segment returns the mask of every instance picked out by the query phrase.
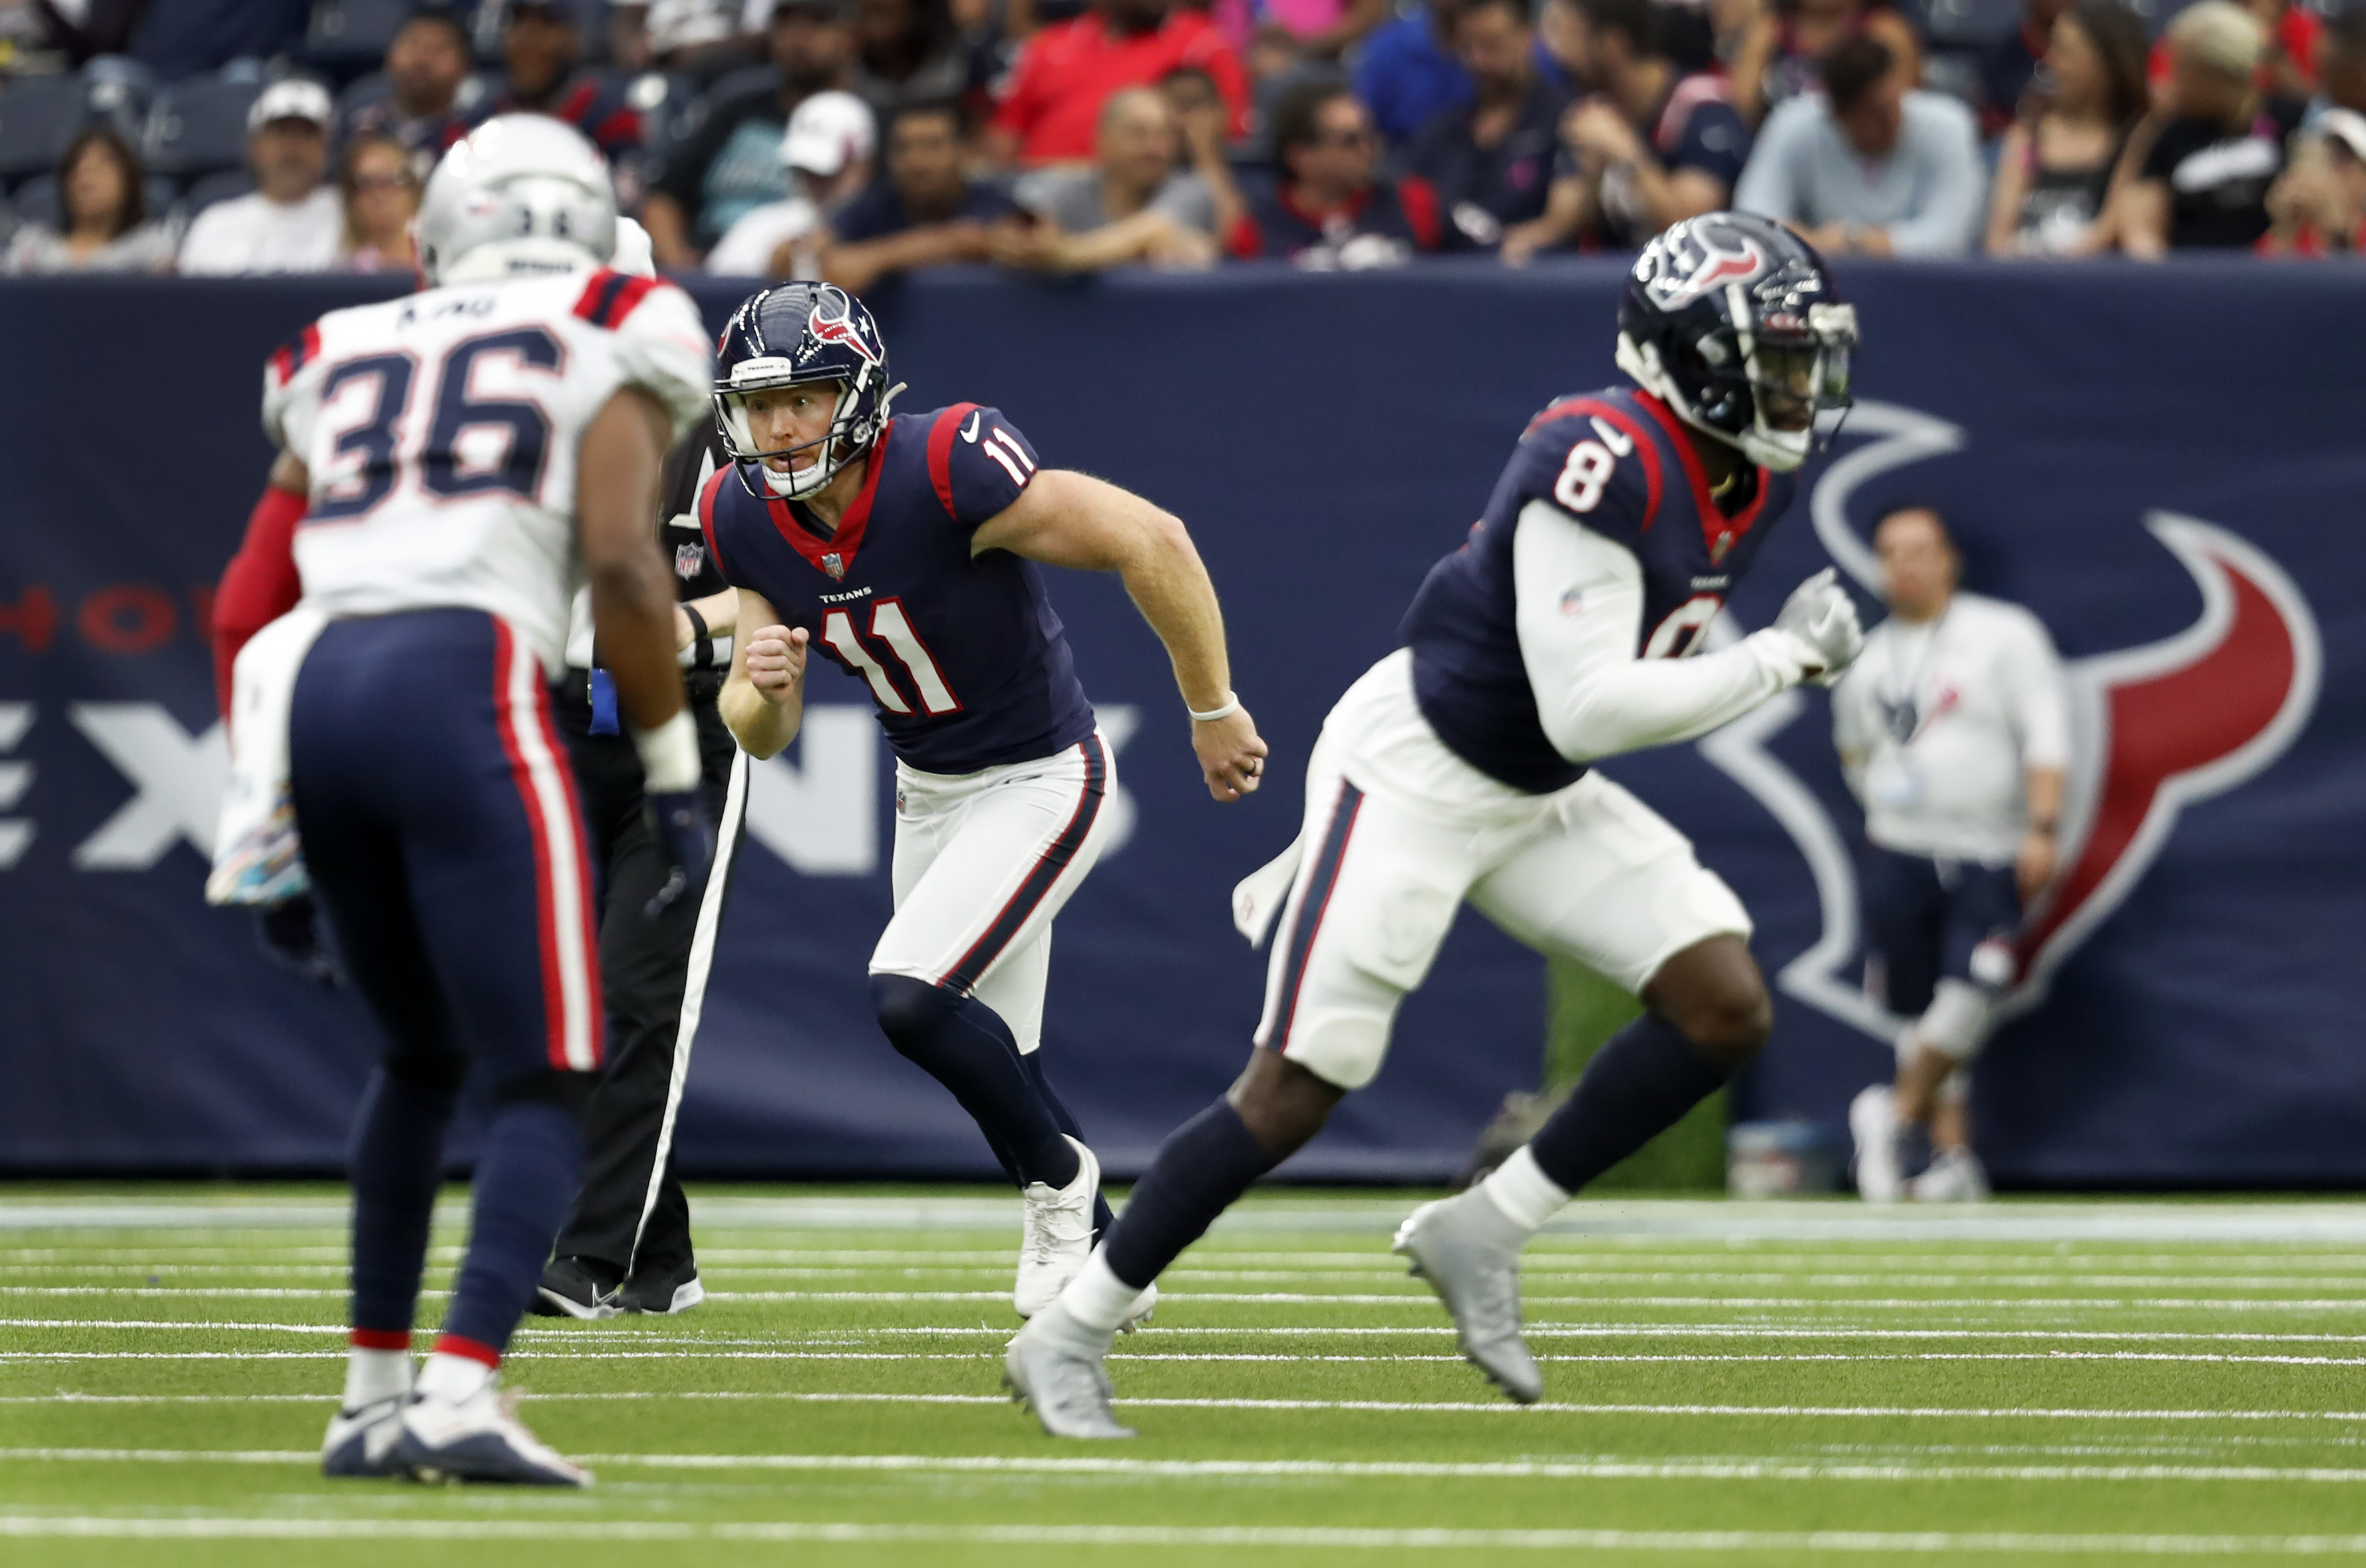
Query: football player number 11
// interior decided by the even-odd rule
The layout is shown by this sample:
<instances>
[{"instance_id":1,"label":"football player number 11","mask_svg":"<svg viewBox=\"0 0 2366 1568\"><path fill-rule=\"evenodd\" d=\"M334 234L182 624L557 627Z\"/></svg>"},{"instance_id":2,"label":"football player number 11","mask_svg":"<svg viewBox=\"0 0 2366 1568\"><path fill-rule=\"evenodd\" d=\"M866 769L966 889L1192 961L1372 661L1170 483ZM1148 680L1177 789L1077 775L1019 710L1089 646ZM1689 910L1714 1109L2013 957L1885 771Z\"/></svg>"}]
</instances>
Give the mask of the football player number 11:
<instances>
[{"instance_id":1,"label":"football player number 11","mask_svg":"<svg viewBox=\"0 0 2366 1568\"><path fill-rule=\"evenodd\" d=\"M910 623L899 598L888 597L871 605L869 633L903 668L927 715L937 716L959 712L962 706ZM910 714L914 710L883 664L858 637L851 615L844 608L833 608L825 615L820 638L843 663L864 677L881 708L896 714Z\"/></svg>"}]
</instances>

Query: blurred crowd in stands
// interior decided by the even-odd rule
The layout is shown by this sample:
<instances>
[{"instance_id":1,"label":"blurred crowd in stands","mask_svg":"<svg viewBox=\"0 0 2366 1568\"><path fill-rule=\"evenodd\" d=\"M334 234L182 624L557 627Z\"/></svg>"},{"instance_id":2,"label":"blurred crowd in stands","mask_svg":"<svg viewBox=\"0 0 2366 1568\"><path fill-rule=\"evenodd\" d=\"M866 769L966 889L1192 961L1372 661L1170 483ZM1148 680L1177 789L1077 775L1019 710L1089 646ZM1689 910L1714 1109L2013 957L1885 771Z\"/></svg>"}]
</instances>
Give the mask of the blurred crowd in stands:
<instances>
[{"instance_id":1,"label":"blurred crowd in stands","mask_svg":"<svg viewBox=\"0 0 2366 1568\"><path fill-rule=\"evenodd\" d=\"M1066 274L1132 265L1192 269L1263 256L1331 271L1397 265L1434 253L1492 253L1516 267L1559 254L1629 251L1673 220L1729 205L1781 218L1833 254L2052 258L2204 252L2350 257L2366 245L2366 0L2322 13L2297 0L490 0L458 10L400 0L0 0L0 270L247 274L407 269L410 222L433 163L476 122L505 111L556 115L598 145L666 270L830 278L860 291L890 274L961 262Z\"/></svg>"}]
</instances>

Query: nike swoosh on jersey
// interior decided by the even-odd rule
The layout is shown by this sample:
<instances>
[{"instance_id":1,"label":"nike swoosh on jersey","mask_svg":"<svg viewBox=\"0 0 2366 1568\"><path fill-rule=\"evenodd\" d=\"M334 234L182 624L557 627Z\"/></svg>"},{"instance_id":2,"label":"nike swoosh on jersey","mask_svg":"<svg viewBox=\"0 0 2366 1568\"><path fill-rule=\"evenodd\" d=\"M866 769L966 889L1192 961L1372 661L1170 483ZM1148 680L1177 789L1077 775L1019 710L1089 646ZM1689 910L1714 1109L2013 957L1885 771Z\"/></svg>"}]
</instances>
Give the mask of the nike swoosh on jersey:
<instances>
[{"instance_id":1,"label":"nike swoosh on jersey","mask_svg":"<svg viewBox=\"0 0 2366 1568\"><path fill-rule=\"evenodd\" d=\"M972 418L966 429L962 432L963 440L971 444L975 444L979 437L979 432L982 416L982 412L974 412Z\"/></svg>"}]
</instances>

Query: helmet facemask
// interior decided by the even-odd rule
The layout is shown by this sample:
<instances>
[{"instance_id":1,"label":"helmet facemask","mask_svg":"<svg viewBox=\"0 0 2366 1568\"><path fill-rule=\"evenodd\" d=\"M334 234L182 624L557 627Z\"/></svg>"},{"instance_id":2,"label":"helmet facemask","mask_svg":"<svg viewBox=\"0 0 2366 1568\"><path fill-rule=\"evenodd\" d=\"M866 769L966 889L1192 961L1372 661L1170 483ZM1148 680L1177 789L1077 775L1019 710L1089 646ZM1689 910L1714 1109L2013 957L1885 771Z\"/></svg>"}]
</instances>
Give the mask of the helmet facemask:
<instances>
[{"instance_id":1,"label":"helmet facemask","mask_svg":"<svg viewBox=\"0 0 2366 1568\"><path fill-rule=\"evenodd\" d=\"M1808 306L1805 318L1786 315L1757 317L1736 285L1730 307L1739 325L1698 339L1683 375L1671 375L1653 347L1620 338L1618 364L1689 424L1740 450L1751 461L1778 471L1791 471L1830 447L1853 400L1850 378L1857 327L1853 305L1820 302ZM1698 399L1687 399L1681 387L1688 380L1702 388Z\"/></svg>"},{"instance_id":2,"label":"helmet facemask","mask_svg":"<svg viewBox=\"0 0 2366 1568\"><path fill-rule=\"evenodd\" d=\"M716 419L728 457L740 467L741 483L747 484L750 464L761 474L765 491L772 497L805 500L825 489L849 463L867 450L888 416L888 405L900 388L891 389L881 399L876 415L860 422L854 417L869 380L878 373L867 367L851 382L842 377L797 376L785 357L769 356L744 361L734 367L730 385L713 395ZM749 394L801 385L817 388L835 384L839 389L827 433L812 441L777 449L761 446L753 433L745 401ZM777 469L763 459L788 458L804 452L816 452L816 459L803 468Z\"/></svg>"}]
</instances>

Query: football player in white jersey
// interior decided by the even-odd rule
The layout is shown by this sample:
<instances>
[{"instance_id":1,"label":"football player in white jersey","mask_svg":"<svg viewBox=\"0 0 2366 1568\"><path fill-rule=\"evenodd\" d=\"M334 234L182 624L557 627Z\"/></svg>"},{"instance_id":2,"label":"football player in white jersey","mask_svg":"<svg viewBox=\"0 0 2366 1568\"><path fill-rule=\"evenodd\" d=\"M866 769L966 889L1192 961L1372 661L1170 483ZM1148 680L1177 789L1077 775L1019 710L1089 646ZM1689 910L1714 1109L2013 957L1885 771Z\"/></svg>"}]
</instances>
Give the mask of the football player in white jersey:
<instances>
[{"instance_id":1,"label":"football player in white jersey","mask_svg":"<svg viewBox=\"0 0 2366 1568\"><path fill-rule=\"evenodd\" d=\"M2023 607L1958 591L1962 559L1938 513L1917 505L1889 513L1874 531L1891 615L1869 634L1864 654L1833 693L1834 734L1845 774L1866 810L1866 843L1860 861L1869 992L1910 1022L1899 1033L1895 1083L1865 1089L1850 1107L1858 1187L1867 1201L1976 1201L1988 1194L1986 1176L1971 1147L1966 1110L1968 1064L1989 1039L1998 1000L2015 978L2013 941L2023 908L2051 876L2070 743L2059 660L2042 624ZM1930 1165L1908 1180L1906 1143L1916 1127L1928 1129Z\"/></svg>"},{"instance_id":2,"label":"football player in white jersey","mask_svg":"<svg viewBox=\"0 0 2366 1568\"><path fill-rule=\"evenodd\" d=\"M323 1444L325 1472L583 1485L591 1477L541 1444L503 1407L495 1372L579 1183L581 1111L603 1043L592 872L565 750L553 728L548 682L563 666L569 599L587 577L601 645L644 762L654 826L677 868L656 905L698 895L713 851L698 793L700 757L674 655L672 591L648 529L663 454L706 412L712 350L692 301L674 287L610 270L617 221L604 162L573 130L542 116L492 118L448 153L429 181L417 225L424 292L324 316L271 361L264 423L285 454L274 479L305 500L293 547L303 598L239 655L236 734L242 751L284 736L286 777L311 887L333 927L344 964L387 1036L355 1134L351 1348L344 1399ZM473 1069L489 1091L468 1251L440 1336L415 1377L409 1344L446 1129L461 1079Z\"/></svg>"},{"instance_id":3,"label":"football player in white jersey","mask_svg":"<svg viewBox=\"0 0 2366 1568\"><path fill-rule=\"evenodd\" d=\"M1464 1354L1516 1401L1538 1399L1543 1382L1521 1336L1517 1259L1526 1242L1575 1191L1675 1121L1754 1056L1770 1031L1773 1007L1748 946L1749 916L1673 828L1588 765L1596 759L1705 734L1799 682L1843 670L1862 645L1853 606L1828 568L1794 591L1773 625L1709 652L1703 636L1797 491L1797 471L1845 404L1856 322L1813 249L1778 224L1743 213L1714 213L1673 226L1636 264L1620 307L1617 363L1635 384L1558 400L1532 419L1468 539L1432 569L1399 630L1403 647L1369 671L1335 705L1311 759L1300 843L1235 892L1245 931L1279 920L1256 1049L1232 1091L1171 1136L1081 1273L1008 1347L1005 1374L1053 1434L1122 1438L1101 1362L1131 1302L1251 1183L1316 1134L1342 1097L1378 1073L1401 998L1422 981L1464 901L1531 946L1578 960L1639 996L1647 1011L1601 1047L1563 1107L1482 1185L1411 1214L1396 1241L1454 1314Z\"/></svg>"}]
</instances>

